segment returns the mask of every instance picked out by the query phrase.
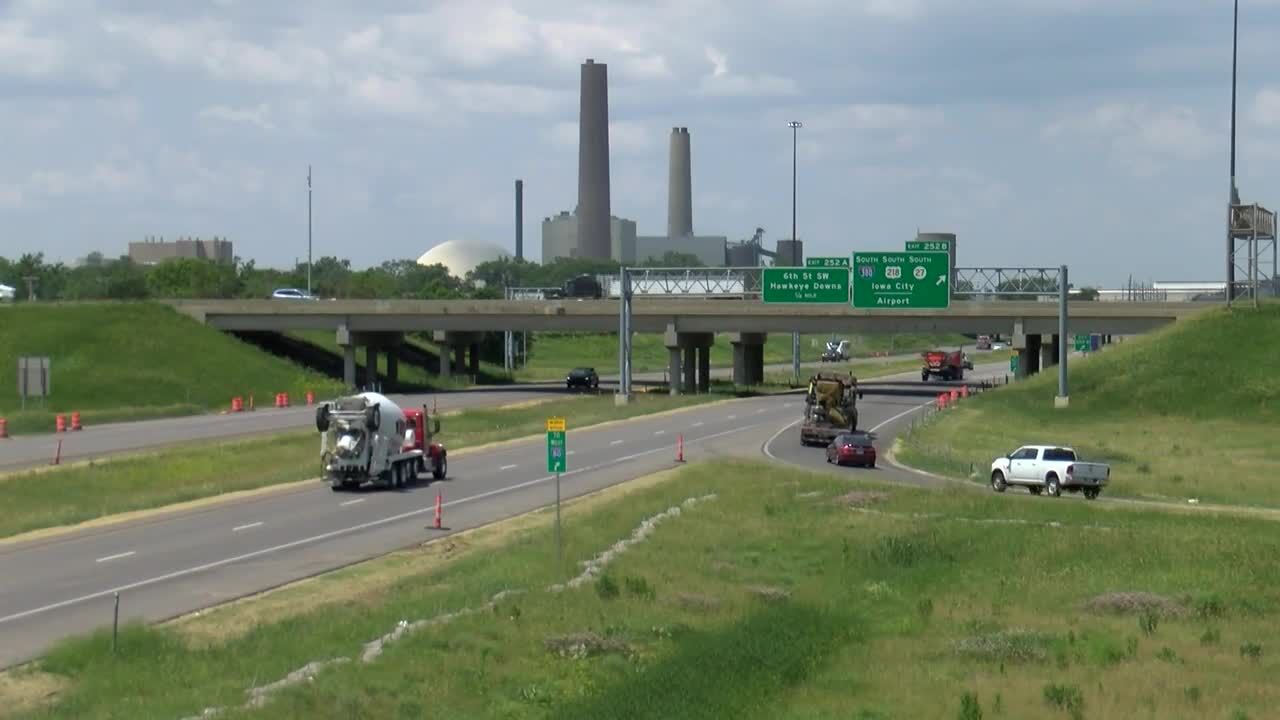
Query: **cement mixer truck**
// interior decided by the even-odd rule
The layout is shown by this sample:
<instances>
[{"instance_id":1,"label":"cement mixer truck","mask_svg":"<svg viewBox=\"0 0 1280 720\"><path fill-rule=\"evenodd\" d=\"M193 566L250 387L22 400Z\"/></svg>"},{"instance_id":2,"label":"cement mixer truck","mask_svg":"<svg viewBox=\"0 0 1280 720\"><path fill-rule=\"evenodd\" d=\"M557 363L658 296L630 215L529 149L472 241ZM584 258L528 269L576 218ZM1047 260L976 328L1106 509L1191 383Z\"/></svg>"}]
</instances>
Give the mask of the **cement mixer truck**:
<instances>
[{"instance_id":1,"label":"cement mixer truck","mask_svg":"<svg viewBox=\"0 0 1280 720\"><path fill-rule=\"evenodd\" d=\"M806 395L803 422L801 426L801 445L827 445L839 434L856 431L858 420L857 400L863 397L853 374L819 373L810 378Z\"/></svg>"},{"instance_id":2,"label":"cement mixer truck","mask_svg":"<svg viewBox=\"0 0 1280 720\"><path fill-rule=\"evenodd\" d=\"M334 491L355 489L367 482L386 488L403 488L415 482L420 474L430 469L435 479L442 479L447 471L445 446L430 440L439 430L439 419L435 417L429 429L425 409L404 411L398 405L379 393L366 392L323 403L316 409L316 428L321 434L322 475Z\"/></svg>"}]
</instances>

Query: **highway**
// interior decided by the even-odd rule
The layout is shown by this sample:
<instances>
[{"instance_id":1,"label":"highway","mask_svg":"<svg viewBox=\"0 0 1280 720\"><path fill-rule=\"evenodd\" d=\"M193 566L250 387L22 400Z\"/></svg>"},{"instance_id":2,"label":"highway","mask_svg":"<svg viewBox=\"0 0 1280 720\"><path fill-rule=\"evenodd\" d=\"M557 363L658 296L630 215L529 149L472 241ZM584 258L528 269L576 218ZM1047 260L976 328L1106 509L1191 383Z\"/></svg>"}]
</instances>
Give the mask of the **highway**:
<instances>
[{"instance_id":1,"label":"highway","mask_svg":"<svg viewBox=\"0 0 1280 720\"><path fill-rule=\"evenodd\" d=\"M554 498L553 478L545 473L544 439L533 438L451 458L449 479L398 491L333 493L322 482L263 495L20 543L0 544L0 635L0 667L36 657L57 639L110 623L114 592L121 595L121 620L159 621L447 534L432 528L435 493L444 495L444 524L451 533L548 505ZM799 394L730 401L578 431L569 417L569 472L562 476L562 495L572 497L674 466L676 438L682 434L687 459L694 461L720 455L759 457L765 449L778 460L825 468L821 448L800 448L798 438L788 438L803 407ZM898 429L938 391L936 382L922 387L911 373L884 379L880 390L869 381L860 405L861 427L878 431L882 448L887 448ZM876 477L921 482L918 476L880 468ZM1001 365L981 366L971 379L1004 373Z\"/></svg>"},{"instance_id":2,"label":"highway","mask_svg":"<svg viewBox=\"0 0 1280 720\"><path fill-rule=\"evenodd\" d=\"M84 430L62 434L21 435L0 441L0 474L50 464L58 452L58 440L62 439L61 462L83 461L116 454L155 449L179 443L222 440L302 429L312 426L315 410L302 405L280 410L268 405L251 412L215 414L87 426ZM434 403L441 412L471 408L491 407L554 397L565 392L561 380L498 386L486 386L457 391L443 391L426 395L388 395L404 408ZM665 372L634 372L633 379L639 383L665 382ZM598 367L603 387L615 386L617 375ZM870 363L909 359L915 354L857 360ZM712 377L723 378L731 375L731 368L712 369ZM790 370L791 364L766 366L766 372ZM805 367L818 366L822 363L804 363Z\"/></svg>"}]
</instances>

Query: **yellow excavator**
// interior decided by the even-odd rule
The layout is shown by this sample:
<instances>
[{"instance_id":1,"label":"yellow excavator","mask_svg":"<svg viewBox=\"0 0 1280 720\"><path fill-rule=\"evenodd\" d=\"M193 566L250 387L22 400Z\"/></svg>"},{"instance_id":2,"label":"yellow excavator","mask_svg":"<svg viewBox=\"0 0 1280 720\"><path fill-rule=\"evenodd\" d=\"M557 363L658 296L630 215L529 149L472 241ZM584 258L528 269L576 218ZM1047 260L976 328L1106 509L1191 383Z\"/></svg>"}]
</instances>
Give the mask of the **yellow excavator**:
<instances>
[{"instance_id":1,"label":"yellow excavator","mask_svg":"<svg viewBox=\"0 0 1280 720\"><path fill-rule=\"evenodd\" d=\"M857 381L851 372L844 375L833 373L818 373L810 378L805 400L804 420L801 426L801 445L826 445L839 434L856 430L858 421L857 400L863 397Z\"/></svg>"}]
</instances>

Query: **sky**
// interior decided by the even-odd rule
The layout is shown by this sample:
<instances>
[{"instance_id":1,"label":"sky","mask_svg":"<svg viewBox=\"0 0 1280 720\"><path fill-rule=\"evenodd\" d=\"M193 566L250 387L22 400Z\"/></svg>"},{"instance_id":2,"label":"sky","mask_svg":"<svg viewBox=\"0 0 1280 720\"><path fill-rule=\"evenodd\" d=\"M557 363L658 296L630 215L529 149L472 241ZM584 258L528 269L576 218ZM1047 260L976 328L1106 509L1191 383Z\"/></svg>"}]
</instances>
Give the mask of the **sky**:
<instances>
[{"instance_id":1,"label":"sky","mask_svg":"<svg viewBox=\"0 0 1280 720\"><path fill-rule=\"evenodd\" d=\"M524 179L526 256L540 258L541 219L576 205L578 68L588 56L609 66L612 213L637 221L639 234L665 233L669 132L676 125L690 128L695 232L740 240L763 226L768 244L791 234L792 119L802 121L797 148L797 225L809 256L899 249L919 231L956 232L960 266L1068 266L1075 284L1114 287L1128 281L1223 278L1230 111L1231 0L694 0L535 1L265 0L0 0L0 256L36 252L69 262L94 250L114 257L145 236L224 236L260 266L288 266L307 255L307 167L313 168L313 254L347 257L359 268L418 255L446 239L481 240L514 249L514 179ZM1280 0L1241 0L1237 175L1242 199L1276 208L1280 201Z\"/></svg>"}]
</instances>

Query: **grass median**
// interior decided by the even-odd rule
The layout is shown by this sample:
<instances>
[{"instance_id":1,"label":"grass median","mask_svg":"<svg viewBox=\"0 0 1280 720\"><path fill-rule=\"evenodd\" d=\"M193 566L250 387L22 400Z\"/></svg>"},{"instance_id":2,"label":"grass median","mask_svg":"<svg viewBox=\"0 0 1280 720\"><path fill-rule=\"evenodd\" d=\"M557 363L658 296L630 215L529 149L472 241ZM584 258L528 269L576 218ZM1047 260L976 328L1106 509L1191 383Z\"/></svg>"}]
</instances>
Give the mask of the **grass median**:
<instances>
[{"instance_id":1,"label":"grass median","mask_svg":"<svg viewBox=\"0 0 1280 720\"><path fill-rule=\"evenodd\" d=\"M314 430L278 434L252 439L183 446L149 454L0 476L0 538L34 530L67 525L130 511L141 510L316 477L319 470L319 436ZM611 395L569 397L533 406L466 410L442 418L441 441L452 450L542 433L546 416L567 416L571 429L698 404L732 396L721 394L673 397L655 394L639 394L633 404L617 408Z\"/></svg>"},{"instance_id":2,"label":"grass median","mask_svg":"<svg viewBox=\"0 0 1280 720\"><path fill-rule=\"evenodd\" d=\"M437 716L479 718L894 718L1063 717L1262 718L1280 703L1272 658L1280 641L1272 559L1280 549L1275 521L1187 514L868 484L873 472L809 473L756 462L702 463L570 504L564 514L566 567L556 567L549 511L428 544L159 627L126 626L113 656L109 630L63 643L33 668L10 675L4 704L22 718L189 717L216 706L236 718L368 718ZM42 708L21 705L24 687L57 690ZM301 682L269 693L256 690L312 663ZM549 588L581 573L588 558L598 564L581 585L552 592ZM401 634L367 646L400 627Z\"/></svg>"},{"instance_id":3,"label":"grass median","mask_svg":"<svg viewBox=\"0 0 1280 720\"><path fill-rule=\"evenodd\" d=\"M1026 381L974 398L930 421L906 438L898 458L911 465L952 475L967 475L972 467L976 480L985 480L991 461L1023 444L1046 443L1072 445L1084 458L1112 464L1112 483L1104 493L1124 496L1280 507L1280 444L1280 376L1275 371L1275 358L1280 349L1280 304L1268 303L1260 309L1212 310L1145 337L1133 338L1090 357L1073 357L1070 366L1070 408L1054 409L1057 375L1049 371Z\"/></svg>"}]
</instances>

